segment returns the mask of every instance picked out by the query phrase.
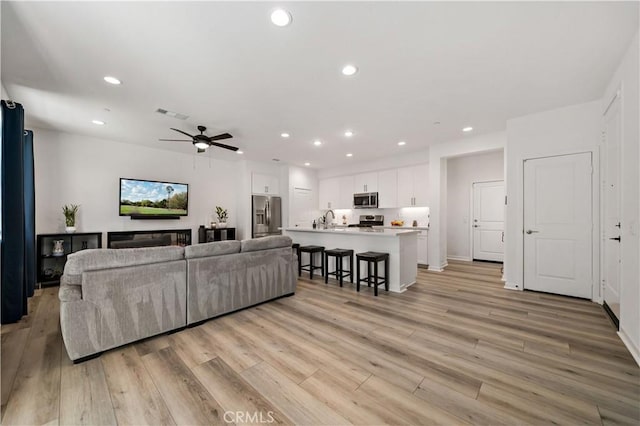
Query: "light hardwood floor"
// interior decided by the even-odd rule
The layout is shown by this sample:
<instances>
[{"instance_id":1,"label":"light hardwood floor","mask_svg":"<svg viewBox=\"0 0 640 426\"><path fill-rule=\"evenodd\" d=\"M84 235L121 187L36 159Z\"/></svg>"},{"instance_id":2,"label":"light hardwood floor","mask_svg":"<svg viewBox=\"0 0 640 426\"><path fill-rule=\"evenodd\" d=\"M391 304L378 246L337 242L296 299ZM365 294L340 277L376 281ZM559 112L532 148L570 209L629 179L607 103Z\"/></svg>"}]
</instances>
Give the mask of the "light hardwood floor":
<instances>
[{"instance_id":1,"label":"light hardwood floor","mask_svg":"<svg viewBox=\"0 0 640 426\"><path fill-rule=\"evenodd\" d=\"M98 358L73 366L66 354L59 329L57 287L40 290L30 301L30 315L21 322L2 327L2 424L213 424L224 423L347 424L591 424L640 424L640 371L618 337L601 307L587 301L543 294L503 290L498 265L454 262L442 274L419 270L419 282L402 294L385 294L376 297L366 287L359 295L349 283L342 289L333 281L300 279L296 295L206 322L202 325L109 351Z\"/></svg>"}]
</instances>

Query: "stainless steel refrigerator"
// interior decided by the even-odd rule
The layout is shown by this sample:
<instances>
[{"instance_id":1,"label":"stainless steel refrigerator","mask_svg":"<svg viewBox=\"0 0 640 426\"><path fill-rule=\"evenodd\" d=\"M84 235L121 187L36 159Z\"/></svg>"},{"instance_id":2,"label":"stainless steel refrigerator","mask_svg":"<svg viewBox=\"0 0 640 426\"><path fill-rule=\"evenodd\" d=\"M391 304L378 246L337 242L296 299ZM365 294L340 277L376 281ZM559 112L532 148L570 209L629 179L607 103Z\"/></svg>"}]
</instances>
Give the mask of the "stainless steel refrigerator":
<instances>
[{"instance_id":1,"label":"stainless steel refrigerator","mask_svg":"<svg viewBox=\"0 0 640 426\"><path fill-rule=\"evenodd\" d=\"M281 211L281 197L253 195L252 198L252 237L254 238L272 235L281 235L282 218Z\"/></svg>"}]
</instances>

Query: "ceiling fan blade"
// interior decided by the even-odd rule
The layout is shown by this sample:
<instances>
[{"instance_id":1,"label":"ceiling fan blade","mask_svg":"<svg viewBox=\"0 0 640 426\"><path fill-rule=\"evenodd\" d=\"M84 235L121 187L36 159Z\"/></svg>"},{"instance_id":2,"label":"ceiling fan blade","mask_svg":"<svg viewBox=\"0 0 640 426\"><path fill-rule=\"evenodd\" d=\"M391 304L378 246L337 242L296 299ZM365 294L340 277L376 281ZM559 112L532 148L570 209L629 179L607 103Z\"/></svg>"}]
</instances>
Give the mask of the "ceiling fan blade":
<instances>
[{"instance_id":1,"label":"ceiling fan blade","mask_svg":"<svg viewBox=\"0 0 640 426\"><path fill-rule=\"evenodd\" d=\"M197 151L197 153L202 153L206 152L206 149L198 148Z\"/></svg>"},{"instance_id":2,"label":"ceiling fan blade","mask_svg":"<svg viewBox=\"0 0 640 426\"><path fill-rule=\"evenodd\" d=\"M195 137L181 130L174 128L170 128L170 129L183 134L191 138L193 138Z\"/></svg>"},{"instance_id":3,"label":"ceiling fan blade","mask_svg":"<svg viewBox=\"0 0 640 426\"><path fill-rule=\"evenodd\" d=\"M210 142L211 145L219 147L233 151L238 151L239 148L228 145L223 144L215 142Z\"/></svg>"},{"instance_id":4,"label":"ceiling fan blade","mask_svg":"<svg viewBox=\"0 0 640 426\"><path fill-rule=\"evenodd\" d=\"M191 143L194 141L190 140L182 140L166 139L159 139L159 141L172 141L177 142L175 141L180 142L191 142Z\"/></svg>"},{"instance_id":5,"label":"ceiling fan blade","mask_svg":"<svg viewBox=\"0 0 640 426\"><path fill-rule=\"evenodd\" d=\"M232 138L234 137L230 134L228 133L224 133L218 135L209 137L209 141L213 141L227 139Z\"/></svg>"}]
</instances>

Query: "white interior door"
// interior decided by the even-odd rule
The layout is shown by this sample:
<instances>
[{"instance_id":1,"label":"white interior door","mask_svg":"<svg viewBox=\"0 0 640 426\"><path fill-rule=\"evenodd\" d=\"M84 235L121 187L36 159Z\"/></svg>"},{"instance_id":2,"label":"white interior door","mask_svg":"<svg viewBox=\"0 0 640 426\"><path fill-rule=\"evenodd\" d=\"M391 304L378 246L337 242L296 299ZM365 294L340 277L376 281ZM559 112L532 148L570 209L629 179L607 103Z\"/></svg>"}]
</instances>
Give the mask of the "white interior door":
<instances>
[{"instance_id":1,"label":"white interior door","mask_svg":"<svg viewBox=\"0 0 640 426\"><path fill-rule=\"evenodd\" d=\"M310 226L314 218L316 217L314 213L317 212L313 200L313 192L311 189L294 187L293 194L293 202L290 211L290 226Z\"/></svg>"},{"instance_id":2,"label":"white interior door","mask_svg":"<svg viewBox=\"0 0 640 426\"><path fill-rule=\"evenodd\" d=\"M619 285L621 264L620 253L620 187L620 131L621 125L619 109L619 101L617 97L610 106L605 116L604 140L606 161L605 165L604 200L604 278L604 300L619 320L620 306Z\"/></svg>"},{"instance_id":3,"label":"white interior door","mask_svg":"<svg viewBox=\"0 0 640 426\"><path fill-rule=\"evenodd\" d=\"M524 164L524 288L527 289L590 299L592 294L592 163L591 152L526 160Z\"/></svg>"},{"instance_id":4,"label":"white interior door","mask_svg":"<svg viewBox=\"0 0 640 426\"><path fill-rule=\"evenodd\" d=\"M487 182L473 183L473 260L503 261L504 253L504 181L496 181L494 182Z\"/></svg>"}]
</instances>

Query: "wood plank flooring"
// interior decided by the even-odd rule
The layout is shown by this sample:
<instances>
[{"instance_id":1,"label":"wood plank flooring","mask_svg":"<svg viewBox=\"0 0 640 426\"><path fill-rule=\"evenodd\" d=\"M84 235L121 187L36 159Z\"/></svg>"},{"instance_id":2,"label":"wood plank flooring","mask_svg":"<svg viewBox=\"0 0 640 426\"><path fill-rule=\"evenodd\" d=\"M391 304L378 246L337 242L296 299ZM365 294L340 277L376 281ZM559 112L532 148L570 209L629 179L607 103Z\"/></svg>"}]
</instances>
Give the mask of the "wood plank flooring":
<instances>
[{"instance_id":1,"label":"wood plank flooring","mask_svg":"<svg viewBox=\"0 0 640 426\"><path fill-rule=\"evenodd\" d=\"M358 424L570 424L640 424L640 371L600 306L587 301L544 294L503 290L498 264L452 262L443 274L419 269L418 282L402 294L381 293L377 299L366 286L359 295L350 283L341 288L333 281L300 279L296 295L206 322L200 326L115 349L82 364L73 365L65 352L60 333L57 288L40 289L30 301L30 315L18 323L1 327L2 424L121 424Z\"/></svg>"}]
</instances>

